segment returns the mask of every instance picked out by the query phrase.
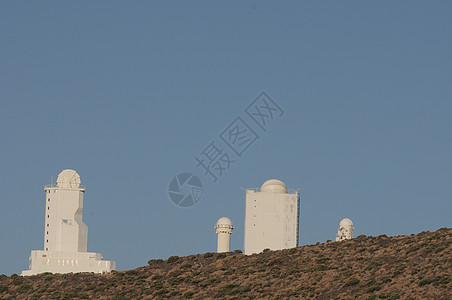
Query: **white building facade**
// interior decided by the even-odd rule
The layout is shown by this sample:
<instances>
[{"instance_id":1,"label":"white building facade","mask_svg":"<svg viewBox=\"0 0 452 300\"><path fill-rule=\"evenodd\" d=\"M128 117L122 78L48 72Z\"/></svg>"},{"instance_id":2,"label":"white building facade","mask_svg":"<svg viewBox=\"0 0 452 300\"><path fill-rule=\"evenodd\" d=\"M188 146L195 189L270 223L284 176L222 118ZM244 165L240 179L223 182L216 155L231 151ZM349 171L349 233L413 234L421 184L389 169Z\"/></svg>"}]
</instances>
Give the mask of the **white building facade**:
<instances>
[{"instance_id":1,"label":"white building facade","mask_svg":"<svg viewBox=\"0 0 452 300\"><path fill-rule=\"evenodd\" d=\"M288 191L285 184L281 181L276 179L272 179L265 182L259 190L255 189L246 189L245 225L244 240L244 253L248 255L262 252L264 249L277 250L293 248L298 246L300 210L300 190Z\"/></svg>"},{"instance_id":2,"label":"white building facade","mask_svg":"<svg viewBox=\"0 0 452 300\"><path fill-rule=\"evenodd\" d=\"M23 271L21 275L34 275L45 272L58 273L67 273L86 272L105 273L116 269L116 263L113 261L103 261L100 253L95 253L87 252L87 244L88 228L82 219L83 211L83 196L86 189L80 185L81 181L79 174L75 170L65 169L58 176L56 186L51 185L45 187L46 199L44 237L44 250L35 250L31 252L29 263L29 270Z\"/></svg>"}]
</instances>

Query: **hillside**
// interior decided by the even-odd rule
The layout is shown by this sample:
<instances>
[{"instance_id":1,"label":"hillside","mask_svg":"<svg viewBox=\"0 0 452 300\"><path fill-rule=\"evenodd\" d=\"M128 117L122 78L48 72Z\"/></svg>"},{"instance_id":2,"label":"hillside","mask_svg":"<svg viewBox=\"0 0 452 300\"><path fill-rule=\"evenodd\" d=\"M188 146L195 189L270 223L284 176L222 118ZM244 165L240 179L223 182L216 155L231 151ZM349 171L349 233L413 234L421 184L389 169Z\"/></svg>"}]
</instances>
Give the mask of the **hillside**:
<instances>
[{"instance_id":1,"label":"hillside","mask_svg":"<svg viewBox=\"0 0 452 300\"><path fill-rule=\"evenodd\" d=\"M43 274L27 277L0 275L0 299L152 299L156 298L231 299L294 299L298 298L335 299L452 299L452 229L443 228L435 232L425 232L415 235L391 237L384 236L370 237L360 236L352 240L340 242L330 242L279 251L269 251L248 257L240 253L217 254L209 253L184 257L171 257L167 260L150 260L147 266L127 271L115 272L104 275L97 275L89 273L69 274Z\"/></svg>"}]
</instances>

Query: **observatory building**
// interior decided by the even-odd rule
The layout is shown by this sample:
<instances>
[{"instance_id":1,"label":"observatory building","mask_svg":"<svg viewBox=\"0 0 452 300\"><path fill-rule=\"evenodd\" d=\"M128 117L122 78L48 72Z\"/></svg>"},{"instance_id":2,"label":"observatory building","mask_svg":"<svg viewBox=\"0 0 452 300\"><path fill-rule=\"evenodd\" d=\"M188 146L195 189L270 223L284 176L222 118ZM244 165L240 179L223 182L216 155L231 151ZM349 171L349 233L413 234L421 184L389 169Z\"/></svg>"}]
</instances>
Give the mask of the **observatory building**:
<instances>
[{"instance_id":1,"label":"observatory building","mask_svg":"<svg viewBox=\"0 0 452 300\"><path fill-rule=\"evenodd\" d=\"M354 230L353 223L350 219L346 218L345 218L341 220L338 228L338 232L336 235L336 241L340 241L350 239L354 238L353 237L353 232Z\"/></svg>"},{"instance_id":2,"label":"observatory building","mask_svg":"<svg viewBox=\"0 0 452 300\"><path fill-rule=\"evenodd\" d=\"M230 252L230 244L231 236L233 228L232 223L230 219L226 217L221 217L217 222L214 228L216 229L217 239L217 253L228 252Z\"/></svg>"},{"instance_id":3,"label":"observatory building","mask_svg":"<svg viewBox=\"0 0 452 300\"><path fill-rule=\"evenodd\" d=\"M288 191L285 184L281 181L276 179L272 179L265 182L260 189L246 189L245 225L244 240L244 253L248 255L261 252L267 248L271 250L278 250L292 248L298 246L299 224L300 190Z\"/></svg>"},{"instance_id":4,"label":"observatory building","mask_svg":"<svg viewBox=\"0 0 452 300\"><path fill-rule=\"evenodd\" d=\"M32 250L29 261L29 269L22 272L22 276L33 275L46 272L57 273L85 272L104 273L109 272L115 269L116 265L115 261L103 261L100 253L95 253L87 252L87 240L88 228L82 220L84 187L80 186L81 182L79 174L75 170L65 169L58 176L56 185L49 185L44 188L46 194L44 242L44 250Z\"/></svg>"}]
</instances>

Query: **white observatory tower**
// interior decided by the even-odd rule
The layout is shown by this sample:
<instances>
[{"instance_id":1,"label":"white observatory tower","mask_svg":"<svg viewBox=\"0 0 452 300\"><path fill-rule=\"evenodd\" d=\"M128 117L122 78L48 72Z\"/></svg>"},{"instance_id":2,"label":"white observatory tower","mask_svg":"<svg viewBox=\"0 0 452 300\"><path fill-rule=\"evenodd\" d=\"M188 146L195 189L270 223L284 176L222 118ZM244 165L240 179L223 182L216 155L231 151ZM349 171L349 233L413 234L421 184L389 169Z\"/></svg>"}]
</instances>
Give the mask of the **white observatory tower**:
<instances>
[{"instance_id":1,"label":"white observatory tower","mask_svg":"<svg viewBox=\"0 0 452 300\"><path fill-rule=\"evenodd\" d=\"M46 195L44 242L44 250L35 250L31 252L30 259L30 270L23 271L21 275L33 275L45 272L60 273L92 272L99 273L105 273L115 269L116 265L114 261L103 261L100 253L93 253L87 252L87 240L88 228L82 220L84 187L80 186L81 182L79 174L75 170L65 169L58 176L56 186L50 185L44 188Z\"/></svg>"},{"instance_id":2,"label":"white observatory tower","mask_svg":"<svg viewBox=\"0 0 452 300\"><path fill-rule=\"evenodd\" d=\"M281 181L276 179L272 179L265 182L260 189L246 189L245 225L244 240L244 253L248 255L261 252L267 248L271 250L278 250L298 247L299 224L300 190L288 191L285 184Z\"/></svg>"},{"instance_id":3,"label":"white observatory tower","mask_svg":"<svg viewBox=\"0 0 452 300\"><path fill-rule=\"evenodd\" d=\"M350 219L346 218L345 218L341 220L338 228L338 232L336 235L336 241L340 241L350 239L354 238L353 237L353 232L354 230L353 223Z\"/></svg>"},{"instance_id":4,"label":"white observatory tower","mask_svg":"<svg viewBox=\"0 0 452 300\"><path fill-rule=\"evenodd\" d=\"M230 243L233 227L232 223L230 219L226 217L221 217L217 222L214 228L216 229L217 239L217 253L228 252L230 252Z\"/></svg>"}]
</instances>

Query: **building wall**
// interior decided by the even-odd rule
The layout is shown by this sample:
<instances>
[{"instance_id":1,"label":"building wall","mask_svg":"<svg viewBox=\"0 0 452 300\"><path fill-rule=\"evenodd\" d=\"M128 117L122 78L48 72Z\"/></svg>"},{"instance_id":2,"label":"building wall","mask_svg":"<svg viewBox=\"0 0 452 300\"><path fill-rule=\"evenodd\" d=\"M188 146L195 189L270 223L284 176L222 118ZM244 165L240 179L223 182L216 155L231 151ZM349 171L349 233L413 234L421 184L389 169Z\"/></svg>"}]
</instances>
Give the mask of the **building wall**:
<instances>
[{"instance_id":1,"label":"building wall","mask_svg":"<svg viewBox=\"0 0 452 300\"><path fill-rule=\"evenodd\" d=\"M245 254L259 253L268 248L272 250L278 250L296 247L298 242L298 228L299 192L292 193L258 192L251 190L246 190L245 225L244 248Z\"/></svg>"},{"instance_id":2,"label":"building wall","mask_svg":"<svg viewBox=\"0 0 452 300\"><path fill-rule=\"evenodd\" d=\"M116 269L116 263L113 261L103 261L100 253L80 252L55 252L38 250L36 251L32 251L30 257L30 269L22 272L24 276L34 275L46 272L57 273L72 273L83 272L106 273Z\"/></svg>"},{"instance_id":3,"label":"building wall","mask_svg":"<svg viewBox=\"0 0 452 300\"><path fill-rule=\"evenodd\" d=\"M88 229L82 220L83 208L83 199L84 189L80 188L73 189L69 188L45 187L46 195L45 233L44 244L44 251L51 251L87 252L87 237Z\"/></svg>"},{"instance_id":4,"label":"building wall","mask_svg":"<svg viewBox=\"0 0 452 300\"><path fill-rule=\"evenodd\" d=\"M228 252L230 252L230 244L231 234L223 232L219 233L218 232L217 243L217 253Z\"/></svg>"}]
</instances>

